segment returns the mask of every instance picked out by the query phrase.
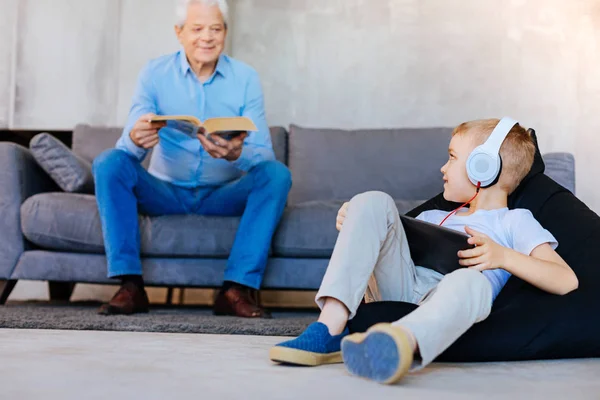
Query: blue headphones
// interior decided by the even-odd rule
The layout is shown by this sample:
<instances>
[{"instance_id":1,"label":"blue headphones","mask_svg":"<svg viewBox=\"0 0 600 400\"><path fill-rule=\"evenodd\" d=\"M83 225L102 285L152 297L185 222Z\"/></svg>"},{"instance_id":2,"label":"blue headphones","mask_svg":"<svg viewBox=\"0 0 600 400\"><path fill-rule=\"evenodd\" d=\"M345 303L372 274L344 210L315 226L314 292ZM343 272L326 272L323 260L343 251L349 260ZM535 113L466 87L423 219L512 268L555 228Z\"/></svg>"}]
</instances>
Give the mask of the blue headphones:
<instances>
[{"instance_id":1,"label":"blue headphones","mask_svg":"<svg viewBox=\"0 0 600 400\"><path fill-rule=\"evenodd\" d=\"M497 183L502 169L502 161L499 152L502 144L508 134L518 121L504 116L499 122L486 142L474 149L470 154L466 163L467 173L470 180L474 185L480 184L481 188L489 187Z\"/></svg>"}]
</instances>

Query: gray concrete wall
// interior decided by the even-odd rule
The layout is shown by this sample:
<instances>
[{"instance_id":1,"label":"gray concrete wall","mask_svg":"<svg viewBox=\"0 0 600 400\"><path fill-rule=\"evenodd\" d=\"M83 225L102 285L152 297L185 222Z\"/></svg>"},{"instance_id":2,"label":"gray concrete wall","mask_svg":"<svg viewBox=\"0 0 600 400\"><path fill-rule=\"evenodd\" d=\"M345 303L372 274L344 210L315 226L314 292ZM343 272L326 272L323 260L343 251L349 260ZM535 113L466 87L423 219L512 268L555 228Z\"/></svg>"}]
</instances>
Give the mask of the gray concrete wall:
<instances>
[{"instance_id":1,"label":"gray concrete wall","mask_svg":"<svg viewBox=\"0 0 600 400\"><path fill-rule=\"evenodd\" d=\"M592 0L237 0L235 10L235 34L233 40L233 55L255 66L261 74L265 92L269 123L285 125L291 123L321 127L344 127L453 126L465 120L510 115L538 131L542 151L568 151L576 154L578 194L596 211L600 211L600 193L596 171L600 170L600 138L600 114L597 110L600 97L600 1Z\"/></svg>"},{"instance_id":2,"label":"gray concrete wall","mask_svg":"<svg viewBox=\"0 0 600 400\"><path fill-rule=\"evenodd\" d=\"M9 122L12 111L13 86L12 82L14 62L15 34L18 0L0 0L0 10L3 10L0 14L0 52L0 129L9 127Z\"/></svg>"},{"instance_id":3,"label":"gray concrete wall","mask_svg":"<svg viewBox=\"0 0 600 400\"><path fill-rule=\"evenodd\" d=\"M64 129L72 126L78 121L88 121L94 124L113 122L117 90L115 83L118 64L119 0L96 1L88 0L20 0L17 27L18 42L16 50L17 67L15 79L16 93L14 108L14 127L21 129Z\"/></svg>"},{"instance_id":4,"label":"gray concrete wall","mask_svg":"<svg viewBox=\"0 0 600 400\"><path fill-rule=\"evenodd\" d=\"M9 4L18 4L18 15L14 19L3 15L2 31L16 29L18 39L14 53L6 53L12 49L4 39L0 50L0 60L16 65L15 73L12 77L16 96L14 100L11 129L69 129L79 122L103 125L122 124L126 115L138 72L147 60L178 49L173 32L173 2L161 0L8 0ZM5 98L0 103L0 111L8 106ZM0 71L0 85L5 74Z\"/></svg>"}]
</instances>

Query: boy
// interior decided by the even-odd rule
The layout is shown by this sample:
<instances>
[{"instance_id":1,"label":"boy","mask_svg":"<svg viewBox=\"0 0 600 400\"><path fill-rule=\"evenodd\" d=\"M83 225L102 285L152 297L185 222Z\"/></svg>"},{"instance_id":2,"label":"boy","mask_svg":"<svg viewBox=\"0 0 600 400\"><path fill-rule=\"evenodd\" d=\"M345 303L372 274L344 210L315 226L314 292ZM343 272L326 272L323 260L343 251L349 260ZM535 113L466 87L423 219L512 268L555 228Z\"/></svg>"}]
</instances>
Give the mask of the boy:
<instances>
[{"instance_id":1,"label":"boy","mask_svg":"<svg viewBox=\"0 0 600 400\"><path fill-rule=\"evenodd\" d=\"M430 363L474 324L487 318L494 300L512 274L545 291L562 295L576 289L579 283L573 271L555 251L558 244L553 236L539 224L527 209L507 210L507 198L526 175L533 162L535 146L529 133L515 121L491 119L463 123L454 129L449 148L449 160L442 168L445 199L471 205L464 211L456 214L435 210L423 212L416 218L470 234L468 243L476 247L458 252L459 264L465 267L444 276L433 270L414 265L393 198L381 192L368 192L356 196L338 211L336 227L340 232L327 270L316 298L321 311L318 321L312 324L297 338L274 346L269 352L272 361L304 365L318 365L343 361L350 373L384 383L394 383L403 377L413 365L414 355L420 355L420 362L414 363L418 370ZM416 310L392 324L377 324L364 333L348 335L347 320L353 318L363 296L369 301L403 301L420 305ZM473 170L471 154L477 153L483 143L488 147L496 144L495 155L501 156L494 178L482 183L475 179L480 163Z\"/></svg>"}]
</instances>

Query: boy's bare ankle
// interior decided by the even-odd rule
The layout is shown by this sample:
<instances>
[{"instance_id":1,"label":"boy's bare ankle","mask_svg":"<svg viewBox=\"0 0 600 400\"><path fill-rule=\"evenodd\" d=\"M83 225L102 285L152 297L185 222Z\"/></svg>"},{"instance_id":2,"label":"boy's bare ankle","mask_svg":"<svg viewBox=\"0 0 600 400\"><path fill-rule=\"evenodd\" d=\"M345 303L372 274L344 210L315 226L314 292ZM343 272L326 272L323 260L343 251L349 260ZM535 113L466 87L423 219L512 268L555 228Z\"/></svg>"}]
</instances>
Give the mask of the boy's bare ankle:
<instances>
[{"instance_id":1,"label":"boy's bare ankle","mask_svg":"<svg viewBox=\"0 0 600 400\"><path fill-rule=\"evenodd\" d=\"M341 334L344 330L348 320L343 319L328 317L323 318L322 314L317 321L320 322L327 326L329 331L330 335L335 336Z\"/></svg>"},{"instance_id":2,"label":"boy's bare ankle","mask_svg":"<svg viewBox=\"0 0 600 400\"><path fill-rule=\"evenodd\" d=\"M324 306L318 319L318 321L327 326L329 331L330 335L335 336L341 334L344 330L348 321L349 311L345 305L337 299L328 296L325 300Z\"/></svg>"}]
</instances>

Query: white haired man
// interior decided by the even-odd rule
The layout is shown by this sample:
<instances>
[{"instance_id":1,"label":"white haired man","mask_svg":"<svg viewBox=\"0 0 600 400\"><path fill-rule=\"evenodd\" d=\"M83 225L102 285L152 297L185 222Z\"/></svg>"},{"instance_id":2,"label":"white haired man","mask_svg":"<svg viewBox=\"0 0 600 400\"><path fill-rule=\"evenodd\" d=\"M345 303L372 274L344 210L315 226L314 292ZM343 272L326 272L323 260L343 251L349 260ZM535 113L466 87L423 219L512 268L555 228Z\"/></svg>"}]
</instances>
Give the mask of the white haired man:
<instances>
[{"instance_id":1,"label":"white haired man","mask_svg":"<svg viewBox=\"0 0 600 400\"><path fill-rule=\"evenodd\" d=\"M258 75L254 69L223 54L227 32L228 8L225 0L184 0L178 2L175 32L182 47L180 51L150 61L141 72L125 129L115 148L104 152L95 159L93 169L96 185L96 192L107 257L109 278L121 279L121 287L109 303L99 308L101 314L129 314L148 311L148 301L142 277L138 212L152 216L172 214L192 214L242 217L226 267L223 286L216 299L214 314L254 318L270 316L256 301L266 265L272 236L283 212L291 184L291 175L286 166L276 161L264 112L263 95ZM153 115L192 114L201 120L213 117L246 116L252 119L258 128L257 132L247 133L229 140L213 136L214 143L200 134L194 139L164 124L148 122ZM145 171L140 164L151 148L154 148L149 169Z\"/></svg>"}]
</instances>

